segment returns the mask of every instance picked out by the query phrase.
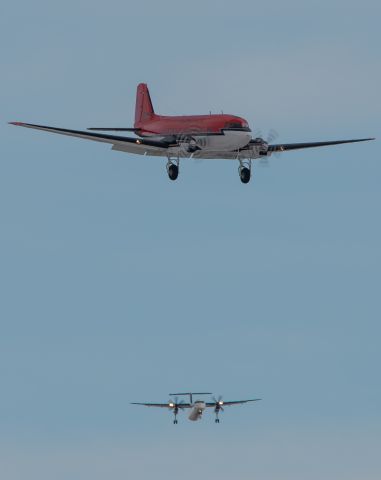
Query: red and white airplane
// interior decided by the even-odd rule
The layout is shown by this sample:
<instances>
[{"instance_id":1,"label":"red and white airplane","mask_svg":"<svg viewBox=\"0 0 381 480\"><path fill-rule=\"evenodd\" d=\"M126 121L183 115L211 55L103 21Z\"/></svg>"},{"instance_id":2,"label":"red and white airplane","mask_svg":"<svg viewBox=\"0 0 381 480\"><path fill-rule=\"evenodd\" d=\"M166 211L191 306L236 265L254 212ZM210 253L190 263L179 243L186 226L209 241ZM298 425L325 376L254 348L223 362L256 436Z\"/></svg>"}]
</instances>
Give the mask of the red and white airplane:
<instances>
[{"instance_id":1,"label":"red and white airplane","mask_svg":"<svg viewBox=\"0 0 381 480\"><path fill-rule=\"evenodd\" d=\"M252 138L251 131L248 123L245 119L238 116L226 114L218 114L183 116L167 116L157 115L153 108L147 84L140 83L137 88L135 112L135 122L133 128L91 128L87 130L133 132L137 137L130 137L59 128L18 122L9 122L14 125L111 144L113 150L142 155L166 157L168 177L172 180L176 180L179 173L180 158L215 159L231 159L239 162L239 175L242 183L250 182L252 160L268 157L273 153L299 149L373 140L373 138L317 142L282 144L275 144L271 145L262 138Z\"/></svg>"},{"instance_id":2,"label":"red and white airplane","mask_svg":"<svg viewBox=\"0 0 381 480\"><path fill-rule=\"evenodd\" d=\"M212 394L207 392L199 393L192 392L188 393L171 393L170 396L175 396L174 400L170 400L166 403L141 403L133 402L132 405L141 405L149 407L166 408L172 411L174 415L174 424L178 423L177 417L179 410L188 409L190 410L188 417L189 420L196 421L201 419L204 411L207 408L213 408L216 417L215 419L215 423L219 423L219 413L224 410L224 406L238 405L261 400L262 399L255 399L232 401L223 401L221 396L212 398L213 402L206 402L202 400L193 400L193 395L210 395ZM177 396L189 396L189 402L179 401Z\"/></svg>"}]
</instances>

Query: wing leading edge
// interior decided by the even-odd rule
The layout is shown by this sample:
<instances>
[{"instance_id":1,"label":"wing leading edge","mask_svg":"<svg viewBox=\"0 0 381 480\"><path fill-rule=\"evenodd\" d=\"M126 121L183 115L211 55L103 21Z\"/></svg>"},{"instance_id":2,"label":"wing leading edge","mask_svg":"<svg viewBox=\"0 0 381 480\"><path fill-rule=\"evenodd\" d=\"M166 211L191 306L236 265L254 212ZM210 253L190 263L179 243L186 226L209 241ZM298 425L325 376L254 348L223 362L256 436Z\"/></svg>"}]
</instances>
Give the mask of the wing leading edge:
<instances>
[{"instance_id":1,"label":"wing leading edge","mask_svg":"<svg viewBox=\"0 0 381 480\"><path fill-rule=\"evenodd\" d=\"M362 139L341 140L333 141L314 142L296 143L284 144L280 144L268 145L268 152L281 152L290 150L294 150L308 148L337 145L342 144L351 143L355 143L373 140L376 138L364 138Z\"/></svg>"},{"instance_id":2,"label":"wing leading edge","mask_svg":"<svg viewBox=\"0 0 381 480\"><path fill-rule=\"evenodd\" d=\"M167 408L174 408L175 404L175 403L168 402L170 403L147 403L131 402L132 405L138 405L150 407ZM188 403L182 403L177 405L180 408L189 408L192 406Z\"/></svg>"},{"instance_id":3,"label":"wing leading edge","mask_svg":"<svg viewBox=\"0 0 381 480\"><path fill-rule=\"evenodd\" d=\"M221 405L221 406L226 407L224 406L229 406L243 404L247 403L252 402L260 401L262 399L249 399L247 400L229 401L223 401ZM206 405L208 407L215 407L216 403L215 402L211 403L212 402L207 402Z\"/></svg>"},{"instance_id":4,"label":"wing leading edge","mask_svg":"<svg viewBox=\"0 0 381 480\"><path fill-rule=\"evenodd\" d=\"M31 124L20 122L9 122L10 124L49 132L94 141L111 144L118 149L132 153L151 154L166 151L170 145L166 142L154 140L144 139L98 133L68 129L59 128L41 125Z\"/></svg>"}]
</instances>

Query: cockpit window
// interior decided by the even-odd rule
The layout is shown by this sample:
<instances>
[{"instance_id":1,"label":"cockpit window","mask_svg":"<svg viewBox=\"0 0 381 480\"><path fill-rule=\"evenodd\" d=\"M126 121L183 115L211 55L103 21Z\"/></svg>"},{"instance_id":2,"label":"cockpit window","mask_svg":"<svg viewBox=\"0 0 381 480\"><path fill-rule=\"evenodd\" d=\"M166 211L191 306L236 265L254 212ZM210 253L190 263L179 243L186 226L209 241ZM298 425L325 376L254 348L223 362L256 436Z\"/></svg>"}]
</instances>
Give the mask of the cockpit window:
<instances>
[{"instance_id":1,"label":"cockpit window","mask_svg":"<svg viewBox=\"0 0 381 480\"><path fill-rule=\"evenodd\" d=\"M239 120L232 120L228 122L226 122L224 128L227 129L245 131L250 131L248 123L244 120L243 119Z\"/></svg>"},{"instance_id":2,"label":"cockpit window","mask_svg":"<svg viewBox=\"0 0 381 480\"><path fill-rule=\"evenodd\" d=\"M240 122L228 122L225 124L225 128L242 128L242 126Z\"/></svg>"}]
</instances>

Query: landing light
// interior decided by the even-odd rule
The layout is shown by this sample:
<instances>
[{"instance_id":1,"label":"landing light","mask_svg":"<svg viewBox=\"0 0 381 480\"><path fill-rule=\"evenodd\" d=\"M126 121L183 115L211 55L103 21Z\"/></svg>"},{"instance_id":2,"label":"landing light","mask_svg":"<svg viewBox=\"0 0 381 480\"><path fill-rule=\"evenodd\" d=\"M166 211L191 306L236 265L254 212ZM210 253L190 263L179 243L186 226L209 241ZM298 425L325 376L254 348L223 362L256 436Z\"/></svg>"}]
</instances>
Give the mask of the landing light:
<instances>
[{"instance_id":1,"label":"landing light","mask_svg":"<svg viewBox=\"0 0 381 480\"><path fill-rule=\"evenodd\" d=\"M169 407L172 407L170 408L174 407L174 403L169 403Z\"/></svg>"},{"instance_id":2,"label":"landing light","mask_svg":"<svg viewBox=\"0 0 381 480\"><path fill-rule=\"evenodd\" d=\"M225 403L223 401L219 401L218 403L219 405L223 405Z\"/></svg>"},{"instance_id":3,"label":"landing light","mask_svg":"<svg viewBox=\"0 0 381 480\"><path fill-rule=\"evenodd\" d=\"M141 144L141 142L138 138L136 141L137 144Z\"/></svg>"}]
</instances>

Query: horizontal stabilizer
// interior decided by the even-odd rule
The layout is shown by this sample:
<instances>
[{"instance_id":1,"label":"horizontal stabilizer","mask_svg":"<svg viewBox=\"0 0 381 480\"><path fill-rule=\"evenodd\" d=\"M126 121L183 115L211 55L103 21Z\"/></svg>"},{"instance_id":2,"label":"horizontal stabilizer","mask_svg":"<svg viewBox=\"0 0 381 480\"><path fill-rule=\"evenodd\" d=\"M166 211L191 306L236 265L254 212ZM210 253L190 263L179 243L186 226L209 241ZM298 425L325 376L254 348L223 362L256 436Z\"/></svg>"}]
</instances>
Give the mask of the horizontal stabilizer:
<instances>
[{"instance_id":1,"label":"horizontal stabilizer","mask_svg":"<svg viewBox=\"0 0 381 480\"><path fill-rule=\"evenodd\" d=\"M117 128L119 127L113 128L102 128L90 127L92 128L87 128L87 130L105 131L120 131L135 132L140 129L134 128Z\"/></svg>"},{"instance_id":2,"label":"horizontal stabilizer","mask_svg":"<svg viewBox=\"0 0 381 480\"><path fill-rule=\"evenodd\" d=\"M188 392L184 393L170 393L169 395L173 396L178 395L178 396L195 395L210 395L213 393L209 392Z\"/></svg>"}]
</instances>

